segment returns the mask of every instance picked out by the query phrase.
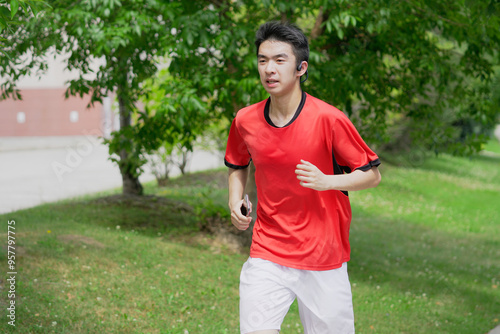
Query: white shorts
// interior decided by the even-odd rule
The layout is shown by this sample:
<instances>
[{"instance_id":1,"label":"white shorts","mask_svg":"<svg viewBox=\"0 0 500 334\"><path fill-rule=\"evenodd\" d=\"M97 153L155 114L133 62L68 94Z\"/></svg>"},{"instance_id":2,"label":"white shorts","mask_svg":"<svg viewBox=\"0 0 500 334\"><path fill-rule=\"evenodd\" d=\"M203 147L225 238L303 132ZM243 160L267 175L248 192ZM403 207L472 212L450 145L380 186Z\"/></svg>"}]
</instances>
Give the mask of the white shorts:
<instances>
[{"instance_id":1,"label":"white shorts","mask_svg":"<svg viewBox=\"0 0 500 334\"><path fill-rule=\"evenodd\" d=\"M343 264L341 268L324 271L318 271L300 270L279 265L269 261L257 258L249 258L242 268L240 279L240 327L241 333L249 333L254 331L275 329L280 330L283 320L295 298L297 298L300 316L305 334L354 334L354 319L351 288L347 272L347 263Z\"/></svg>"}]
</instances>

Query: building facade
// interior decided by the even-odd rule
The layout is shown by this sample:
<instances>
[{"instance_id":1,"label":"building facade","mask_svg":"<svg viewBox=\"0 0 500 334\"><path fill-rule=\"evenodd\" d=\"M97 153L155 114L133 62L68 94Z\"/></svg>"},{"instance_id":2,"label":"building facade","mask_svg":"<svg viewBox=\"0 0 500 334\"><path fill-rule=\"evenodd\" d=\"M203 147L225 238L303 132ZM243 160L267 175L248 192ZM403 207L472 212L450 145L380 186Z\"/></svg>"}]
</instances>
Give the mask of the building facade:
<instances>
[{"instance_id":1,"label":"building facade","mask_svg":"<svg viewBox=\"0 0 500 334\"><path fill-rule=\"evenodd\" d=\"M106 98L102 104L97 103L92 107L86 108L90 101L90 96L83 97L71 96L66 99L65 94L68 80L75 78L77 74L65 70L64 56L50 57L48 72L41 77L35 76L23 78L17 85L23 100L15 100L11 99L0 101L0 137L36 137L59 136L83 136L89 134L108 137L110 133L118 128L119 124L117 117L112 110L112 97Z\"/></svg>"}]
</instances>

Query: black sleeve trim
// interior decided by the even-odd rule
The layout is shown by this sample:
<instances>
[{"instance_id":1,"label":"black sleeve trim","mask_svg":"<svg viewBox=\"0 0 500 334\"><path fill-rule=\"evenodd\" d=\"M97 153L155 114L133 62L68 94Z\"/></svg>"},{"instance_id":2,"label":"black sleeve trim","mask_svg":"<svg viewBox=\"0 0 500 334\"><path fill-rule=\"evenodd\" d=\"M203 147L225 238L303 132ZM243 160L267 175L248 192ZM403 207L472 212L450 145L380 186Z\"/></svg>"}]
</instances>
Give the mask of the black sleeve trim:
<instances>
[{"instance_id":1,"label":"black sleeve trim","mask_svg":"<svg viewBox=\"0 0 500 334\"><path fill-rule=\"evenodd\" d=\"M336 161L334 153L332 149L333 168L335 176L336 175L347 173L351 173L351 169L347 166L340 166L337 161ZM344 195L348 197L349 195L347 191L342 191L341 189L341 191Z\"/></svg>"},{"instance_id":2,"label":"black sleeve trim","mask_svg":"<svg viewBox=\"0 0 500 334\"><path fill-rule=\"evenodd\" d=\"M352 170L351 169L349 166L339 166L339 168L340 168L342 172L338 174L351 173Z\"/></svg>"},{"instance_id":3,"label":"black sleeve trim","mask_svg":"<svg viewBox=\"0 0 500 334\"><path fill-rule=\"evenodd\" d=\"M243 169L247 168L250 164L249 162L247 165L243 166L239 165L235 165L230 163L225 159L224 158L224 162L227 167L234 169Z\"/></svg>"},{"instance_id":4,"label":"black sleeve trim","mask_svg":"<svg viewBox=\"0 0 500 334\"><path fill-rule=\"evenodd\" d=\"M371 161L367 164L363 166L356 168L356 170L368 171L369 170L373 167L376 167L380 165L381 163L380 159L376 158L378 159Z\"/></svg>"}]
</instances>

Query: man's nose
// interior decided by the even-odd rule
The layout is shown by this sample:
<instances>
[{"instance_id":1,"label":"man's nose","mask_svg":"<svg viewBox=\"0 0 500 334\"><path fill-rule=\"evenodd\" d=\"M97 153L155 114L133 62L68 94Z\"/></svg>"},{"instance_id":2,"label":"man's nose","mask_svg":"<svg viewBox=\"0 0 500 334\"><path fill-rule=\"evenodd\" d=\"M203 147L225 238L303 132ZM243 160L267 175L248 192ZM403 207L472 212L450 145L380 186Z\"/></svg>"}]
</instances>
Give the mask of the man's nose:
<instances>
[{"instance_id":1,"label":"man's nose","mask_svg":"<svg viewBox=\"0 0 500 334\"><path fill-rule=\"evenodd\" d=\"M276 68L274 63L273 61L269 61L267 64L265 69L266 73L275 73Z\"/></svg>"}]
</instances>

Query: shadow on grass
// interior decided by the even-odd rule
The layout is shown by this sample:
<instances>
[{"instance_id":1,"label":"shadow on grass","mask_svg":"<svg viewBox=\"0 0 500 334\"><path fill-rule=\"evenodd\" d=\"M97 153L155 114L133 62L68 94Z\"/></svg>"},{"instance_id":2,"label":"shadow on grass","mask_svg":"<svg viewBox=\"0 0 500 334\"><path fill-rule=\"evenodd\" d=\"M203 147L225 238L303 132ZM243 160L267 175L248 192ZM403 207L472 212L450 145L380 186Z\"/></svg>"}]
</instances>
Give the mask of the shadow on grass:
<instances>
[{"instance_id":1,"label":"shadow on grass","mask_svg":"<svg viewBox=\"0 0 500 334\"><path fill-rule=\"evenodd\" d=\"M500 312L498 284L500 263L500 244L498 237L478 234L455 234L434 230L430 227L416 226L409 222L377 219L357 208L351 230L352 259L349 268L351 281L367 286L374 290L378 289L385 300L380 301L374 312L383 317L390 313L400 318L404 318L406 329L401 328L397 333L428 333L432 332L467 333L487 333L494 325L494 320ZM405 306L396 311L392 307L403 301ZM441 327L439 331L435 329L439 321ZM361 301L364 296L358 296Z\"/></svg>"},{"instance_id":2,"label":"shadow on grass","mask_svg":"<svg viewBox=\"0 0 500 334\"><path fill-rule=\"evenodd\" d=\"M491 156L487 155L479 155L467 158L465 157L460 158L444 155L437 159L431 159L427 161L421 166L419 166L419 169L458 176L465 176L488 182L496 180L498 181L498 170L500 167L500 155ZM479 173L475 170L475 165L480 163L482 167L489 165L490 167L489 171L492 172L488 175ZM456 163L461 160L462 163L458 164Z\"/></svg>"},{"instance_id":3,"label":"shadow on grass","mask_svg":"<svg viewBox=\"0 0 500 334\"><path fill-rule=\"evenodd\" d=\"M427 154L423 156L419 160L413 161L402 156L387 154L383 155L382 161L396 167L415 169L425 171L431 171L436 173L461 177L467 177L484 182L488 182L499 183L500 179L500 154L495 154L481 153L481 154L469 157L456 157L445 154L441 154L437 157L433 155ZM485 166L489 166L487 174L481 171ZM481 165L480 169L475 169L476 165Z\"/></svg>"},{"instance_id":4,"label":"shadow on grass","mask_svg":"<svg viewBox=\"0 0 500 334\"><path fill-rule=\"evenodd\" d=\"M204 187L208 186L215 187L221 189L228 189L228 172L226 168L218 169L190 173L168 180L165 187L173 187L177 188L184 187Z\"/></svg>"},{"instance_id":5,"label":"shadow on grass","mask_svg":"<svg viewBox=\"0 0 500 334\"><path fill-rule=\"evenodd\" d=\"M86 200L78 202L58 204L54 205L54 209L61 213L60 219L85 224L92 224L112 229L133 230L145 235L158 235L158 233L172 235L183 235L192 233L198 230L197 220L192 208L188 205L182 202L160 196L150 195L136 196L119 194L90 200Z\"/></svg>"}]
</instances>

